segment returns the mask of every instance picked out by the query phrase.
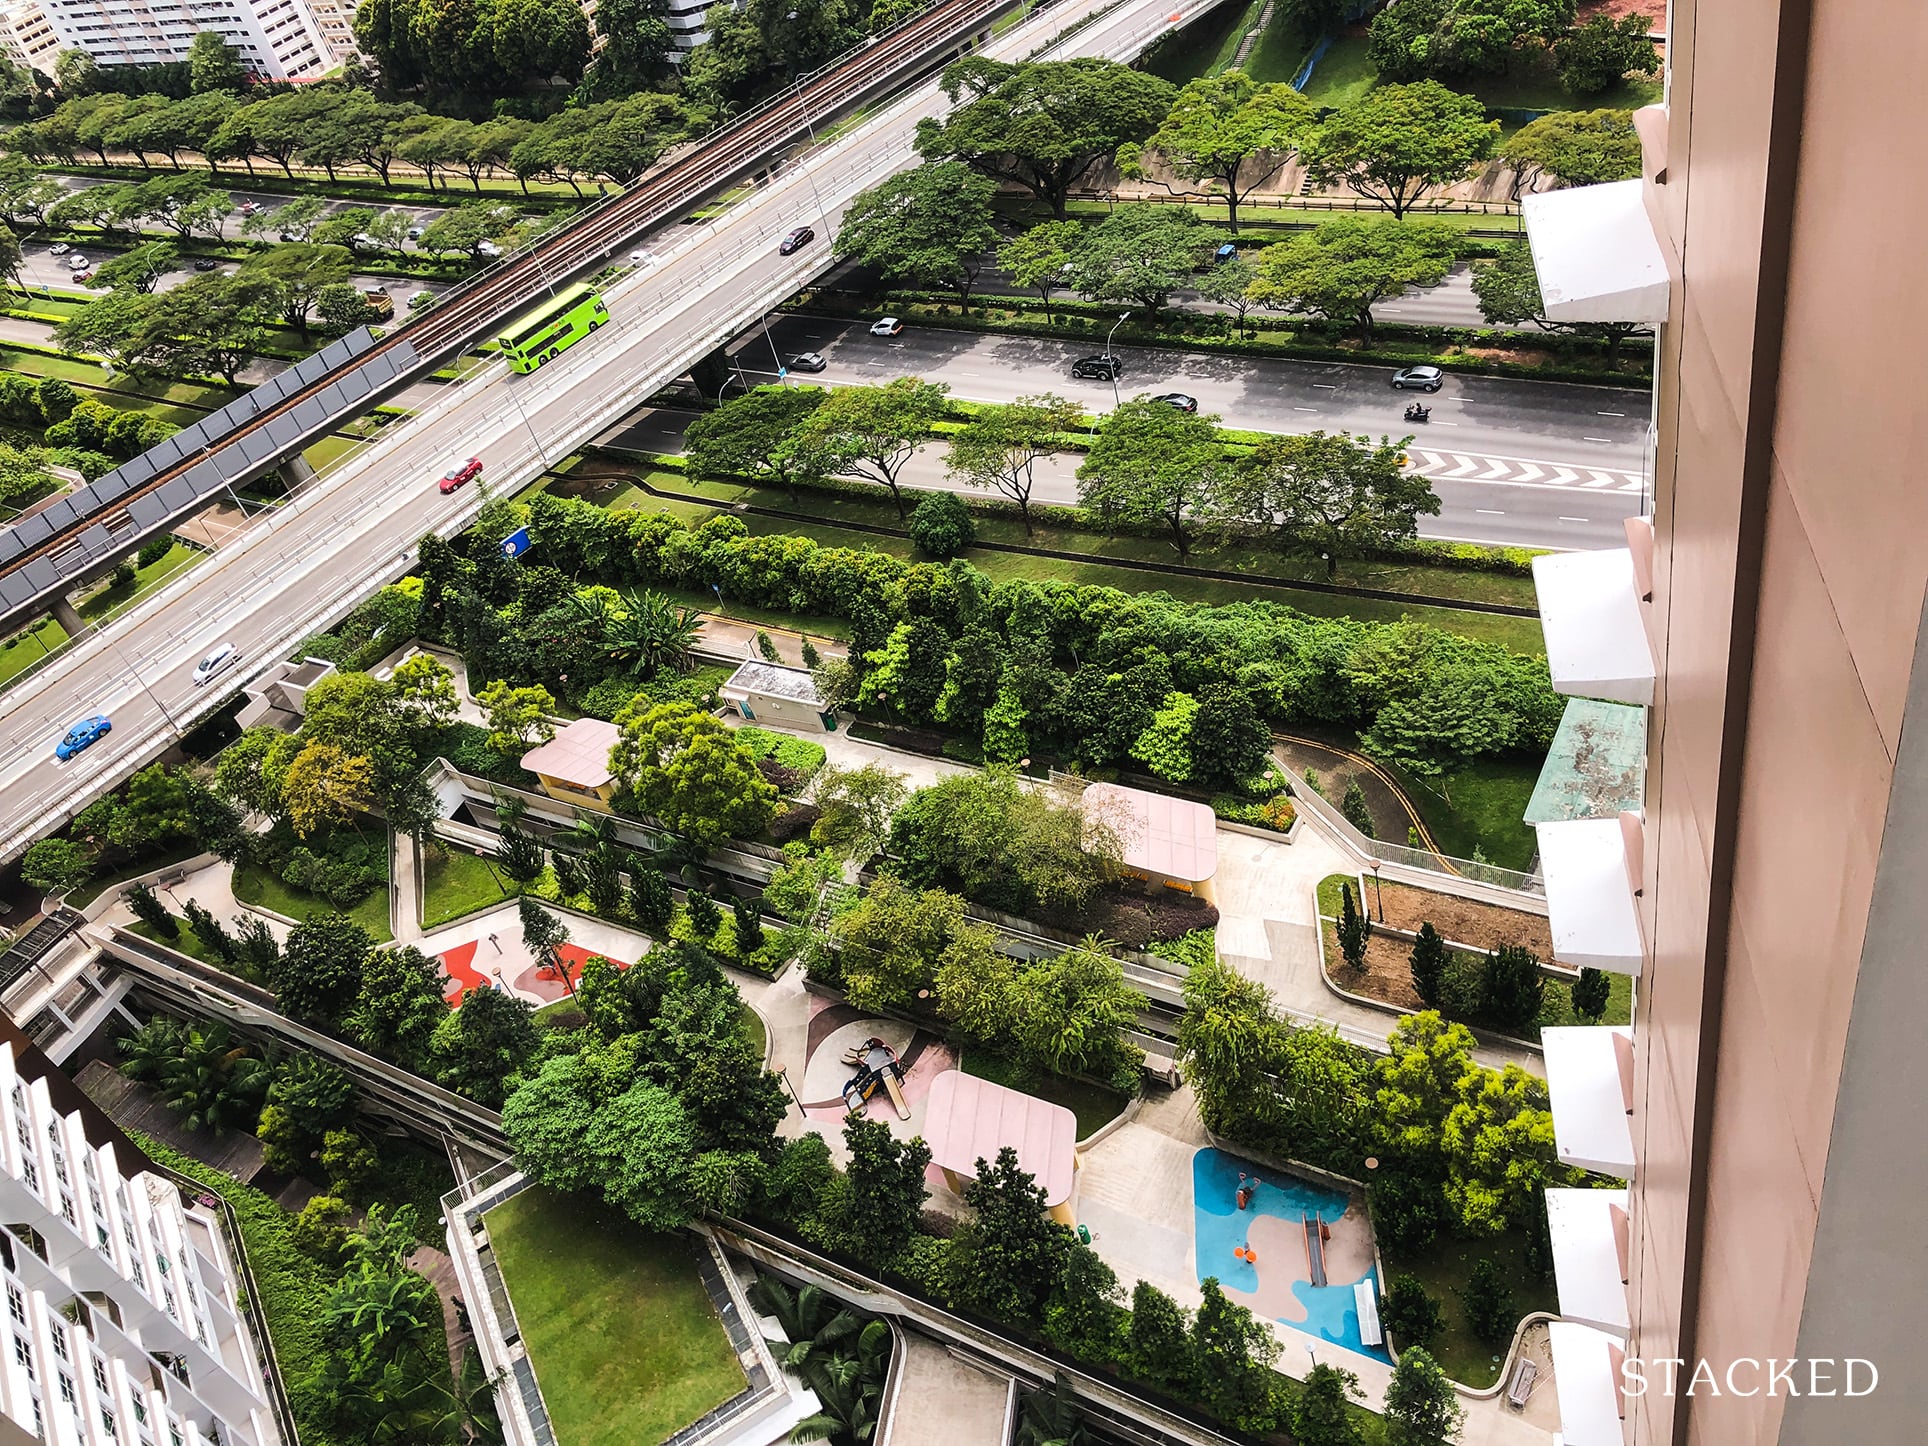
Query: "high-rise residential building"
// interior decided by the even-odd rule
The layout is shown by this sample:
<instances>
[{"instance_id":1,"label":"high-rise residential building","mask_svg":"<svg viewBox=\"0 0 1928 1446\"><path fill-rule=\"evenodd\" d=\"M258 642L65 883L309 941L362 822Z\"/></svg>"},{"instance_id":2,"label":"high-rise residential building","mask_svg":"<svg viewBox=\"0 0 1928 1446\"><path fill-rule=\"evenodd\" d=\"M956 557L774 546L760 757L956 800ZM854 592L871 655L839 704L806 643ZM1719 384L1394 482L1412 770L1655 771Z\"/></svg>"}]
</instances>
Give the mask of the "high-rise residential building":
<instances>
[{"instance_id":1,"label":"high-rise residential building","mask_svg":"<svg viewBox=\"0 0 1928 1446\"><path fill-rule=\"evenodd\" d=\"M235 1266L215 1212L152 1169L64 1077L51 1070L26 1078L17 1049L30 1049L8 1024L0 1041L0 1282L7 1310L0 1353L0 1414L40 1440L118 1446L273 1446L281 1440L267 1399L262 1364L238 1312Z\"/></svg>"},{"instance_id":2,"label":"high-rise residential building","mask_svg":"<svg viewBox=\"0 0 1928 1446\"><path fill-rule=\"evenodd\" d=\"M100 65L169 63L186 59L195 34L206 30L220 34L250 72L264 79L300 80L317 78L334 67L333 55L306 0L38 0L62 48L82 48Z\"/></svg>"},{"instance_id":3,"label":"high-rise residential building","mask_svg":"<svg viewBox=\"0 0 1928 1446\"><path fill-rule=\"evenodd\" d=\"M54 74L55 60L63 45L48 20L39 0L16 0L0 8L0 48L15 64L37 70L49 76Z\"/></svg>"},{"instance_id":4,"label":"high-rise residential building","mask_svg":"<svg viewBox=\"0 0 1928 1446\"><path fill-rule=\"evenodd\" d=\"M1527 227L1551 318L1659 323L1649 516L1629 524L1626 549L1545 559L1535 566L1550 663L1560 691L1642 710L1629 808L1539 826L1551 922L1562 958L1638 975L1632 1028L1548 1030L1546 1060L1560 1157L1627 1180L1623 1192L1551 1192L1549 1208L1562 1314L1552 1340L1564 1446L1741 1446L1920 1442L1928 1415L1910 1358L1928 1313L1928 1257L1918 1229L1928 1170L1921 1123L1928 1073L1928 639L1921 618L1928 566L1928 493L1919 474L1928 428L1914 357L1928 316L1918 277L1928 169L1914 163L1901 117L1928 58L1928 17L1918 0L1672 0L1665 102L1638 113L1643 179L1533 197Z\"/></svg>"},{"instance_id":5,"label":"high-rise residential building","mask_svg":"<svg viewBox=\"0 0 1928 1446\"><path fill-rule=\"evenodd\" d=\"M318 33L323 40L329 59L338 64L357 48L353 28L358 0L308 0L308 5Z\"/></svg>"}]
</instances>

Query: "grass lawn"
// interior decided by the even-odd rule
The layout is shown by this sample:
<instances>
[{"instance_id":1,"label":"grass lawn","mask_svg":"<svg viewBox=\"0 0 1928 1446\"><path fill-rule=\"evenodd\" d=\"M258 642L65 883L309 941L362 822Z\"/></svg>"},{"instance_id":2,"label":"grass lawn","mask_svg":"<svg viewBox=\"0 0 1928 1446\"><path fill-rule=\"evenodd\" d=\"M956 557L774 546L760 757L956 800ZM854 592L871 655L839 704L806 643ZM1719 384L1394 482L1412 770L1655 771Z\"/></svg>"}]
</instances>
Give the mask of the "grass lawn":
<instances>
[{"instance_id":1,"label":"grass lawn","mask_svg":"<svg viewBox=\"0 0 1928 1446\"><path fill-rule=\"evenodd\" d=\"M660 1441L743 1390L746 1380L696 1271L691 1245L679 1238L650 1233L588 1198L532 1187L489 1213L484 1220L560 1446L629 1446Z\"/></svg>"},{"instance_id":2,"label":"grass lawn","mask_svg":"<svg viewBox=\"0 0 1928 1446\"><path fill-rule=\"evenodd\" d=\"M1143 69L1179 85L1203 76L1216 74L1230 66L1244 32L1256 19L1264 0L1252 0L1246 5L1224 4L1217 6L1157 46L1144 58Z\"/></svg>"},{"instance_id":3,"label":"grass lawn","mask_svg":"<svg viewBox=\"0 0 1928 1446\"><path fill-rule=\"evenodd\" d=\"M233 892L238 900L301 922L310 912L334 910L334 906L318 896L292 886L258 864L248 863L236 867L233 876ZM389 920L388 888L384 886L374 890L353 908L343 911L363 927L379 942L393 941Z\"/></svg>"},{"instance_id":4,"label":"grass lawn","mask_svg":"<svg viewBox=\"0 0 1928 1446\"><path fill-rule=\"evenodd\" d=\"M1460 1293L1479 1259L1490 1257L1499 1265L1512 1288L1514 1319L1533 1311L1558 1309L1553 1281L1536 1277L1525 1265L1524 1236L1516 1231L1476 1242L1442 1234L1427 1250L1402 1255L1383 1242L1381 1246L1388 1279L1407 1273L1414 1274L1442 1306L1445 1328L1429 1349L1451 1378L1477 1390L1490 1386L1497 1380L1506 1342L1496 1349L1476 1339L1466 1324Z\"/></svg>"},{"instance_id":5,"label":"grass lawn","mask_svg":"<svg viewBox=\"0 0 1928 1446\"><path fill-rule=\"evenodd\" d=\"M1661 101L1663 89L1660 81L1629 77L1596 97L1577 98L1564 89L1550 63L1523 69L1517 73L1452 87L1472 94L1491 109L1549 111L1584 110L1600 108L1633 109Z\"/></svg>"},{"instance_id":6,"label":"grass lawn","mask_svg":"<svg viewBox=\"0 0 1928 1446\"><path fill-rule=\"evenodd\" d=\"M222 968L221 960L202 944L185 919L174 915L178 928L178 938L167 939L145 921L135 920L125 926L132 933L194 958L215 968Z\"/></svg>"},{"instance_id":7,"label":"grass lawn","mask_svg":"<svg viewBox=\"0 0 1928 1446\"><path fill-rule=\"evenodd\" d=\"M1339 107L1356 101L1377 83L1377 73L1369 58L1366 36L1338 36L1315 66L1304 90L1307 99L1321 107ZM1289 31L1291 27L1276 19L1256 54L1263 53L1274 31ZM1290 72L1262 78L1270 80L1290 81ZM1302 44L1296 56L1302 61L1306 52Z\"/></svg>"},{"instance_id":8,"label":"grass lawn","mask_svg":"<svg viewBox=\"0 0 1928 1446\"><path fill-rule=\"evenodd\" d=\"M423 885L423 928L432 928L511 897L501 876L479 855L440 844L425 850L421 865Z\"/></svg>"},{"instance_id":9,"label":"grass lawn","mask_svg":"<svg viewBox=\"0 0 1928 1446\"><path fill-rule=\"evenodd\" d=\"M1522 818L1544 760L1533 758L1481 758L1444 777L1438 785L1429 785L1390 765L1384 765L1416 805L1439 847L1452 858L1473 859L1477 847L1487 862L1524 872L1538 846L1534 830Z\"/></svg>"},{"instance_id":10,"label":"grass lawn","mask_svg":"<svg viewBox=\"0 0 1928 1446\"><path fill-rule=\"evenodd\" d=\"M766 1056L768 1044L767 1027L759 1014L746 1004L741 1007L740 1018L743 1031L758 1052L759 1057Z\"/></svg>"},{"instance_id":11,"label":"grass lawn","mask_svg":"<svg viewBox=\"0 0 1928 1446\"><path fill-rule=\"evenodd\" d=\"M1077 1136L1081 1141L1115 1118L1127 1105L1127 1097L1105 1087L1062 1076L1025 1070L1003 1057L982 1049L973 1048L963 1052L960 1066L965 1073L1071 1108L1077 1119Z\"/></svg>"},{"instance_id":12,"label":"grass lawn","mask_svg":"<svg viewBox=\"0 0 1928 1446\"><path fill-rule=\"evenodd\" d=\"M69 893L65 901L73 908L83 908L108 890L140 875L164 868L199 853L201 848L192 843L184 843L176 847L156 853L145 854L98 875L85 886Z\"/></svg>"},{"instance_id":13,"label":"grass lawn","mask_svg":"<svg viewBox=\"0 0 1928 1446\"><path fill-rule=\"evenodd\" d=\"M77 604L77 612L91 624L115 615L211 555L207 550L176 543L167 554L146 567L137 569L132 584L101 589ZM65 631L51 616L0 645L0 688L69 639Z\"/></svg>"}]
</instances>

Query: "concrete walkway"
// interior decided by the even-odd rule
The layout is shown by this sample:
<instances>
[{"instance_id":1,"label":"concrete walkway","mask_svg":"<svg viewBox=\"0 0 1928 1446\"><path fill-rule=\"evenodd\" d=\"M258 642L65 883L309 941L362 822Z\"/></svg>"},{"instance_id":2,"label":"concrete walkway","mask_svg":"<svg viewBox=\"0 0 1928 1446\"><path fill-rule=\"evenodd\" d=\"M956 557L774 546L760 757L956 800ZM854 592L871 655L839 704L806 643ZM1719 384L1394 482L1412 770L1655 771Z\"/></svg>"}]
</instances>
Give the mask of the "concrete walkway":
<instances>
[{"instance_id":1,"label":"concrete walkway","mask_svg":"<svg viewBox=\"0 0 1928 1446\"><path fill-rule=\"evenodd\" d=\"M182 915L186 901L196 902L223 924L231 925L238 918L258 918L263 919L276 939L285 942L291 925L279 917L243 904L232 891L232 867L224 862L215 862L189 873L177 883L156 888L155 892L174 914ZM122 895L99 915L97 922L125 927L133 922L135 917Z\"/></svg>"},{"instance_id":2,"label":"concrete walkway","mask_svg":"<svg viewBox=\"0 0 1928 1446\"><path fill-rule=\"evenodd\" d=\"M878 1446L986 1446L1003 1441L1012 1377L994 1374L964 1360L935 1341L912 1331L901 1331L897 1339L904 1354L897 1383L877 1438Z\"/></svg>"}]
</instances>

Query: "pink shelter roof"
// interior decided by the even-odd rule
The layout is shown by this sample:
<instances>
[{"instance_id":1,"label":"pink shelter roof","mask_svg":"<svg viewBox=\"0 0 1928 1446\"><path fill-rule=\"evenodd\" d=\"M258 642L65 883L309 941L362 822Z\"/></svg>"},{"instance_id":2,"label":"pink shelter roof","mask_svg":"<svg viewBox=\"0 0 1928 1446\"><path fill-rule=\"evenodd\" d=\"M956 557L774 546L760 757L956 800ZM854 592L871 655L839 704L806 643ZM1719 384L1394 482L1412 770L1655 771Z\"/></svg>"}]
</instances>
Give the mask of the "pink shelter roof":
<instances>
[{"instance_id":1,"label":"pink shelter roof","mask_svg":"<svg viewBox=\"0 0 1928 1446\"><path fill-rule=\"evenodd\" d=\"M1084 790L1083 803L1087 817L1107 824L1117 834L1126 866L1154 874L1195 884L1211 879L1216 871L1216 818L1208 805L1109 783L1093 783Z\"/></svg>"},{"instance_id":2,"label":"pink shelter roof","mask_svg":"<svg viewBox=\"0 0 1928 1446\"><path fill-rule=\"evenodd\" d=\"M597 789L610 782L613 776L608 765L609 755L620 734L615 725L598 719L584 717L573 721L559 731L551 741L535 748L522 757L522 767L582 789Z\"/></svg>"},{"instance_id":3,"label":"pink shelter roof","mask_svg":"<svg viewBox=\"0 0 1928 1446\"><path fill-rule=\"evenodd\" d=\"M1076 1118L1070 1109L956 1070L949 1070L934 1078L928 1099L923 1133L935 1164L959 1176L973 1177L979 1157L991 1162L1006 1144L1016 1149L1021 1168L1032 1175L1045 1193L1047 1208L1061 1204L1070 1196L1075 1172Z\"/></svg>"}]
</instances>

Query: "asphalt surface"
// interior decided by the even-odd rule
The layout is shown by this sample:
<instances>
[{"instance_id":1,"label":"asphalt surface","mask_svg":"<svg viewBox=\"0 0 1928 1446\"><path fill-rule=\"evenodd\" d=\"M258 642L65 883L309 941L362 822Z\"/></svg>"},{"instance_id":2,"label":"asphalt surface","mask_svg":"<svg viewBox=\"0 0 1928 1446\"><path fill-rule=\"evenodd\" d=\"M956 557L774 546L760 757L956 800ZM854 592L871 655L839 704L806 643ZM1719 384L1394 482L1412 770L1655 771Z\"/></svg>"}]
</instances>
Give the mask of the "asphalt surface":
<instances>
[{"instance_id":1,"label":"asphalt surface","mask_svg":"<svg viewBox=\"0 0 1928 1446\"><path fill-rule=\"evenodd\" d=\"M0 791L7 797L0 858L11 857L167 748L176 732L219 705L217 689L196 690L190 676L194 662L222 641L237 644L245 659L220 685L228 693L409 565L416 538L432 527L448 533L472 521L484 497L477 484L442 497L435 481L452 460L479 455L494 487L513 491L581 442L608 429L714 345L799 288L827 259L827 242L800 257L780 258L776 243L804 215L834 224L844 201L910 160L916 121L950 107L935 85L926 83L877 111L868 121L705 226L669 226L621 247L649 246L660 263L606 287L612 323L531 376L513 377L501 365L489 367L342 464L251 532L0 697ZM1166 27L1202 10L1203 0L1129 0L1082 27L1060 53L1129 56ZM1054 34L1101 9L1105 0L1066 0L981 46L981 53L1008 60L1039 52ZM52 748L69 724L98 710L113 718L114 732L65 765L53 762Z\"/></svg>"},{"instance_id":2,"label":"asphalt surface","mask_svg":"<svg viewBox=\"0 0 1928 1446\"><path fill-rule=\"evenodd\" d=\"M1409 452L1442 496L1442 514L1422 521L1423 536L1561 549L1621 545L1624 519L1642 512L1641 479L1651 401L1644 391L1449 374L1437 395L1393 391L1390 368L1249 358L1116 345L1127 366L1117 398L1180 390L1232 427L1275 432L1336 431L1414 439ZM819 351L829 365L821 375L792 374L797 382L877 383L912 375L948 383L955 395L972 400L1004 401L1049 390L1102 414L1115 404L1111 385L1071 378L1072 360L1103 348L1102 340L1067 342L910 327L891 340L869 337L866 325L807 316L776 317L768 343L759 331L741 338L732 349L748 381L775 380L772 347L786 362L799 351ZM1036 494L1039 501L1075 500L1067 468L1055 468ZM1404 423L1402 409L1413 399L1432 407L1431 422ZM647 440L647 423L635 445L674 451ZM919 483L944 485L920 467Z\"/></svg>"},{"instance_id":3,"label":"asphalt surface","mask_svg":"<svg viewBox=\"0 0 1928 1446\"><path fill-rule=\"evenodd\" d=\"M61 299L93 299L106 294L75 282L67 260L74 254L82 255L97 266L123 253L126 247L85 244L60 255L51 254L50 243L36 242L24 244L22 262L17 273L19 281L30 289L49 288ZM388 290L400 311L418 291L426 290L438 296L456 283L448 280L356 274L349 279L362 290ZM199 275L190 264L162 276L156 289L167 290ZM235 271L240 263L226 260L217 269L227 272Z\"/></svg>"}]
</instances>

